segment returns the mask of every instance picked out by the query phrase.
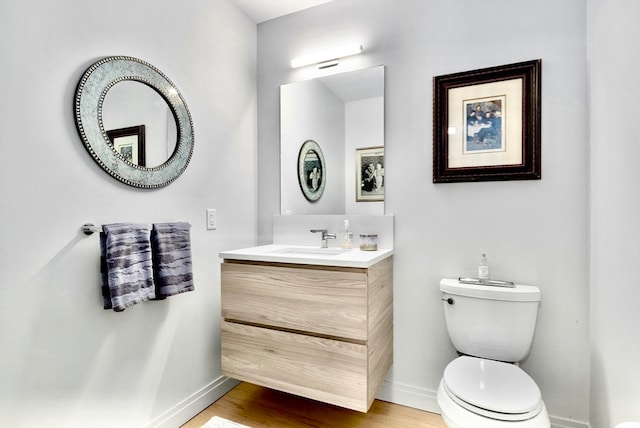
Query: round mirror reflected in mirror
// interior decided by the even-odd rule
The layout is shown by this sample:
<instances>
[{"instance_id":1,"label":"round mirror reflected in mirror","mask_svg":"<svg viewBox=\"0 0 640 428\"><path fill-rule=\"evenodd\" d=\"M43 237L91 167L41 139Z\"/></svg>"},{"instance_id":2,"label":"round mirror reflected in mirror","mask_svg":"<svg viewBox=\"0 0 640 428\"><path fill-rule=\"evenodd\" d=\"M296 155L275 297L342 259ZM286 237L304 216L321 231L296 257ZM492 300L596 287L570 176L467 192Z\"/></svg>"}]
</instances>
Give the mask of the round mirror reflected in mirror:
<instances>
[{"instance_id":1,"label":"round mirror reflected in mirror","mask_svg":"<svg viewBox=\"0 0 640 428\"><path fill-rule=\"evenodd\" d=\"M177 131L175 119L167 103L157 91L147 85L136 81L122 81L114 85L108 91L104 99L102 112L103 126L109 138L114 150L124 156L129 161L136 165L148 167L156 167L165 163L171 156L176 148L177 138Z\"/></svg>"},{"instance_id":2,"label":"round mirror reflected in mirror","mask_svg":"<svg viewBox=\"0 0 640 428\"><path fill-rule=\"evenodd\" d=\"M74 101L76 126L85 147L99 166L114 178L128 185L141 188L156 188L166 186L178 178L186 169L193 151L194 136L191 115L182 96L170 80L159 70L150 64L132 57L114 56L101 59L87 69L78 83ZM150 107L157 112L146 111L141 115L129 114Z\"/></svg>"},{"instance_id":3,"label":"round mirror reflected in mirror","mask_svg":"<svg viewBox=\"0 0 640 428\"><path fill-rule=\"evenodd\" d=\"M324 157L322 151L317 143L312 140L307 140L302 146L299 153L298 162L298 180L303 194L308 201L317 201L322 195L324 191L326 180L326 169Z\"/></svg>"}]
</instances>

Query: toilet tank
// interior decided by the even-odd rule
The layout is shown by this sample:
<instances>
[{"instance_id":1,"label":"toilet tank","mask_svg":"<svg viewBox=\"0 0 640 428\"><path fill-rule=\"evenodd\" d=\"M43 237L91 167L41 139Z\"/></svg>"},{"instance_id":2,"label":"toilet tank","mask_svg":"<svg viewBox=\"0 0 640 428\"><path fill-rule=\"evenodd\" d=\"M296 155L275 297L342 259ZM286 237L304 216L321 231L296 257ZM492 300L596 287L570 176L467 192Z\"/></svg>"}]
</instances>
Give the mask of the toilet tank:
<instances>
[{"instance_id":1,"label":"toilet tank","mask_svg":"<svg viewBox=\"0 0 640 428\"><path fill-rule=\"evenodd\" d=\"M534 335L538 305L541 298L540 290L536 286L516 285L512 288L460 283L458 279L441 279L440 288L443 294L444 313L449 336L454 346L460 353L473 356L507 362L517 362L523 360L529 352Z\"/></svg>"}]
</instances>

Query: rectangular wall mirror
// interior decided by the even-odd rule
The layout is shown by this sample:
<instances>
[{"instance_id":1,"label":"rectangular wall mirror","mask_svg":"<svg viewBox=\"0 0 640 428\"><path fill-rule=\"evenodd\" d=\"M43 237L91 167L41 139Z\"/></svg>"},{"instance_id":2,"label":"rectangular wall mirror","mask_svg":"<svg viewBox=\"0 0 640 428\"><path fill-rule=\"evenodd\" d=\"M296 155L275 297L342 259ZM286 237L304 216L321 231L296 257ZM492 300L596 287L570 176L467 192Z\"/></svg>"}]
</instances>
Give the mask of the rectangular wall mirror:
<instances>
[{"instance_id":1,"label":"rectangular wall mirror","mask_svg":"<svg viewBox=\"0 0 640 428\"><path fill-rule=\"evenodd\" d=\"M384 215L384 176L385 172L384 151L384 65L281 85L280 93L281 215ZM314 179L322 181L321 194L310 197L310 192L315 192L316 186L304 186L309 177L300 161L301 147L308 141L314 141L321 152L324 164L321 170L312 171Z\"/></svg>"}]
</instances>

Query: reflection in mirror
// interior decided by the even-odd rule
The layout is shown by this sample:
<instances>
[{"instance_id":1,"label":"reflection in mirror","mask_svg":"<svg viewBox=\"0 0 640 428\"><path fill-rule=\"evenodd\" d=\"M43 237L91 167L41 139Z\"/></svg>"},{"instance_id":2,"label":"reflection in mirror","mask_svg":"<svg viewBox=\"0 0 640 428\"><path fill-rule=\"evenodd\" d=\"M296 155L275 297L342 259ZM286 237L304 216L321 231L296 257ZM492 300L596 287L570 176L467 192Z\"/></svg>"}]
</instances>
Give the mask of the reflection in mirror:
<instances>
[{"instance_id":1,"label":"reflection in mirror","mask_svg":"<svg viewBox=\"0 0 640 428\"><path fill-rule=\"evenodd\" d=\"M356 175L359 186L356 192L356 200L364 202L367 201L384 201L384 147L374 147L370 148L356 149Z\"/></svg>"},{"instance_id":2,"label":"reflection in mirror","mask_svg":"<svg viewBox=\"0 0 640 428\"><path fill-rule=\"evenodd\" d=\"M152 88L140 82L134 81L123 81L117 83L109 89L104 99L102 116L104 127L108 135L116 129L128 129L135 125L143 124L145 128L145 134L144 139L146 147L144 152L139 155L147 161L144 163L132 162L140 166L155 167L161 165L169 159L175 149L177 138L177 131L174 117L165 100Z\"/></svg>"},{"instance_id":3,"label":"reflection in mirror","mask_svg":"<svg viewBox=\"0 0 640 428\"><path fill-rule=\"evenodd\" d=\"M326 176L326 168L323 153L318 144L312 140L307 140L301 147L298 158L298 180L302 193L307 200L311 202L318 201L323 194L325 188Z\"/></svg>"},{"instance_id":4,"label":"reflection in mirror","mask_svg":"<svg viewBox=\"0 0 640 428\"><path fill-rule=\"evenodd\" d=\"M115 152L118 153L128 161L139 166L146 166L145 125L140 125L131 127L107 130L106 132L110 142Z\"/></svg>"},{"instance_id":5,"label":"reflection in mirror","mask_svg":"<svg viewBox=\"0 0 640 428\"><path fill-rule=\"evenodd\" d=\"M384 215L384 198L359 198L361 191L360 174L356 165L358 149L377 147L384 151L384 66L369 68L282 85L280 101L281 161L281 214L337 214L360 215L365 214ZM324 187L321 199L311 200L296 184L300 179L299 165L300 143L311 139L321 145L325 161L321 183ZM328 168L331 174L326 174Z\"/></svg>"},{"instance_id":6,"label":"reflection in mirror","mask_svg":"<svg viewBox=\"0 0 640 428\"><path fill-rule=\"evenodd\" d=\"M305 173L308 173L308 185L314 192L318 190L320 181L322 176L322 170L319 166L318 158L317 153L312 150L308 150L304 157Z\"/></svg>"}]
</instances>

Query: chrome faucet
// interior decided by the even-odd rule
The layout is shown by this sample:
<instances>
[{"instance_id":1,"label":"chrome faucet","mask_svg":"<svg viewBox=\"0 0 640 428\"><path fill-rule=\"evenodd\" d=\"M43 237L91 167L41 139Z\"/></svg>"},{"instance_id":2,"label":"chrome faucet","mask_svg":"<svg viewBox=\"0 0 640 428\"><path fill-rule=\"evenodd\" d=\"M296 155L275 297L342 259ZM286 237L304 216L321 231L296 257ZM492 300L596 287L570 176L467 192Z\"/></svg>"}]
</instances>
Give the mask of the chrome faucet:
<instances>
[{"instance_id":1,"label":"chrome faucet","mask_svg":"<svg viewBox=\"0 0 640 428\"><path fill-rule=\"evenodd\" d=\"M327 229L311 229L310 232L315 233L322 233L321 248L326 248L328 247L327 242L328 239L336 239L338 235L331 233L327 233Z\"/></svg>"}]
</instances>

